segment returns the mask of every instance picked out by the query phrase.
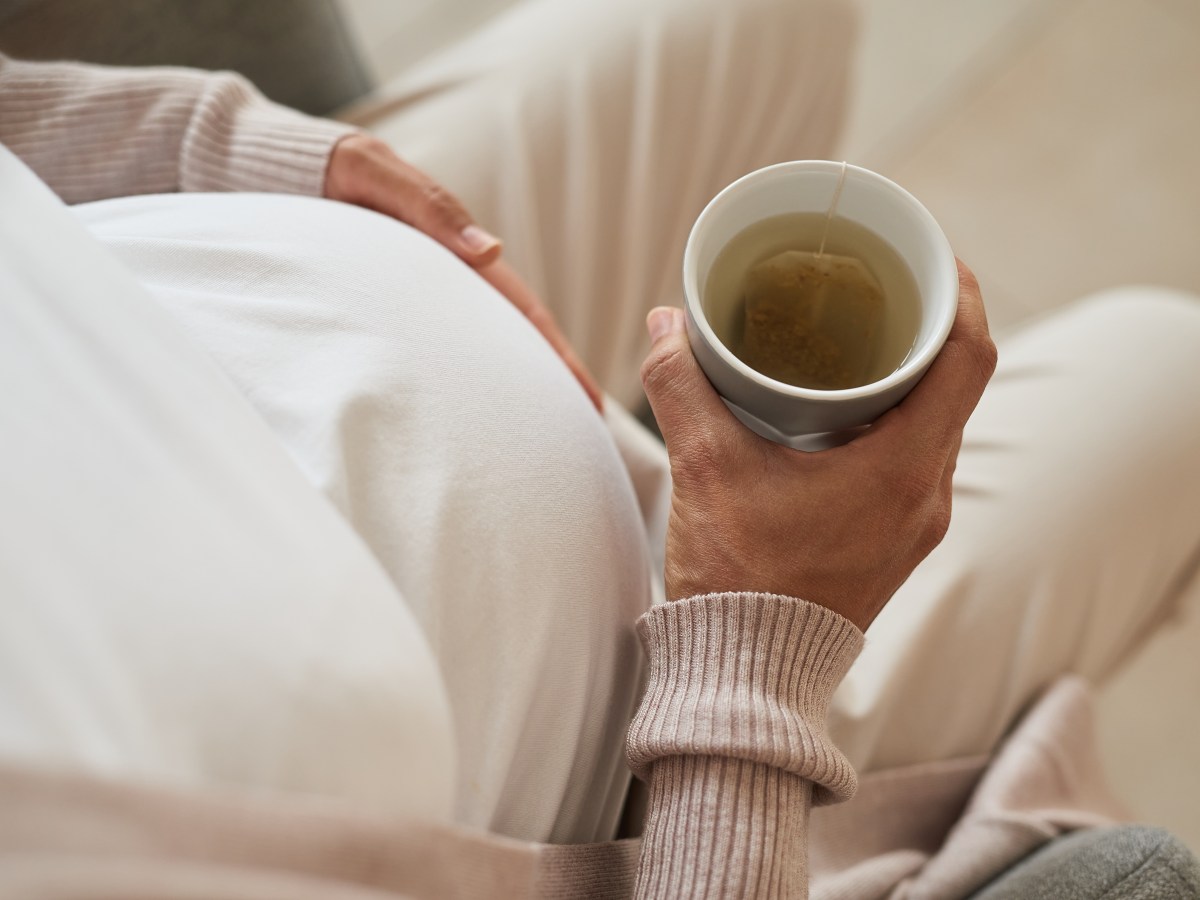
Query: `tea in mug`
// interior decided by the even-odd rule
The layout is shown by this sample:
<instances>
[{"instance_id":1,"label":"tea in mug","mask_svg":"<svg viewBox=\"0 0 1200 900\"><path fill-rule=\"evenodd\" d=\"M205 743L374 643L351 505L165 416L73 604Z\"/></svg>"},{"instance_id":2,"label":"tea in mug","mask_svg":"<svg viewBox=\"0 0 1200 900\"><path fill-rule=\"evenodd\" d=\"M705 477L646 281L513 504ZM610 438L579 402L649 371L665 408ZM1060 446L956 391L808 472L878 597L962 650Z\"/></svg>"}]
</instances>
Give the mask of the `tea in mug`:
<instances>
[{"instance_id":1,"label":"tea in mug","mask_svg":"<svg viewBox=\"0 0 1200 900\"><path fill-rule=\"evenodd\" d=\"M896 250L874 232L850 220L829 213L811 212L783 214L756 222L735 236L716 256L705 285L704 306L718 338L743 362L770 378L801 387L823 390L849 389L878 381L900 367L912 350L920 326L920 303L915 278Z\"/></svg>"}]
</instances>

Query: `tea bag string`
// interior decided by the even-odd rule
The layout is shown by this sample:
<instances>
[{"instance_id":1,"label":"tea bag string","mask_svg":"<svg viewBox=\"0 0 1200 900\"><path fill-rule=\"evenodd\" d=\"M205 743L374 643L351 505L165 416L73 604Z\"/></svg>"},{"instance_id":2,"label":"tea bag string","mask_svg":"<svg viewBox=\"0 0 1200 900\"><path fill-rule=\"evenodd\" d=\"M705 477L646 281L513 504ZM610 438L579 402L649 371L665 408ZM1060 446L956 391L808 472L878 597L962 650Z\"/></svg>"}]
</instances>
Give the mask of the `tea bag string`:
<instances>
[{"instance_id":1,"label":"tea bag string","mask_svg":"<svg viewBox=\"0 0 1200 900\"><path fill-rule=\"evenodd\" d=\"M816 256L819 260L823 255L832 220L835 214L845 182L848 163L843 161L833 196L825 220L821 241Z\"/></svg>"}]
</instances>

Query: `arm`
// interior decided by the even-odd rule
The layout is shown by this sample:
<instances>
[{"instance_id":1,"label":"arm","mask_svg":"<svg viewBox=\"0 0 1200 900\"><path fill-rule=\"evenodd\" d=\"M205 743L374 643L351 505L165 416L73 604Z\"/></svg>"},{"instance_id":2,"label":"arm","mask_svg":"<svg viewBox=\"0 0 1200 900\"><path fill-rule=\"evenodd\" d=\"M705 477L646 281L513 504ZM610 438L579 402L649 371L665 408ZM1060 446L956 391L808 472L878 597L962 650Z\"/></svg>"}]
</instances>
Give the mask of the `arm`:
<instances>
[{"instance_id":1,"label":"arm","mask_svg":"<svg viewBox=\"0 0 1200 900\"><path fill-rule=\"evenodd\" d=\"M650 658L647 694L630 729L627 753L636 773L649 783L649 804L638 874L638 897L803 897L807 886L807 831L810 806L847 800L857 787L853 769L824 733L824 720L833 691L862 647L862 632L838 614L815 604L769 594L731 593L697 597L654 608L638 624Z\"/></svg>"},{"instance_id":2,"label":"arm","mask_svg":"<svg viewBox=\"0 0 1200 900\"><path fill-rule=\"evenodd\" d=\"M152 192L249 190L322 195L327 164L334 145L355 129L338 123L313 118L269 102L239 75L174 68L117 68L66 62L24 62L0 55L0 139L68 204Z\"/></svg>"},{"instance_id":3,"label":"arm","mask_svg":"<svg viewBox=\"0 0 1200 900\"><path fill-rule=\"evenodd\" d=\"M851 444L808 455L759 438L738 423L708 383L690 351L679 310L655 310L649 319L654 346L643 370L643 382L671 456L673 485L665 570L668 603L645 614L638 625L650 664L648 688L628 734L627 753L632 769L650 785L636 891L637 898L790 898L807 896L807 830L810 807L850 798L857 784L852 769L824 732L824 720L833 692L861 648L863 633L918 563L939 543L949 524L952 479L963 429L995 367L995 354L975 279L963 268L958 317L945 347L916 389Z\"/></svg>"}]
</instances>

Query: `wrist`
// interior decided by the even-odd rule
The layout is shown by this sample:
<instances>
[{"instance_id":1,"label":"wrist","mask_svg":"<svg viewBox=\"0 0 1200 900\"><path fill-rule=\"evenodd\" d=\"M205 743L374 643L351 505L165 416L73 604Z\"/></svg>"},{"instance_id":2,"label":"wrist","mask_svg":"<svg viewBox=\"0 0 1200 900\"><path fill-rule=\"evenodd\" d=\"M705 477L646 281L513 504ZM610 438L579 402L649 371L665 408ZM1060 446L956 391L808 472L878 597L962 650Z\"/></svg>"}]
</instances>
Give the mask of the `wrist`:
<instances>
[{"instance_id":1,"label":"wrist","mask_svg":"<svg viewBox=\"0 0 1200 900\"><path fill-rule=\"evenodd\" d=\"M833 693L861 649L863 634L851 622L823 607L794 598L755 593L726 593L698 596L654 607L639 619L638 630L648 657L648 688L628 733L627 756L634 771L644 778L657 760L675 756L722 756L771 765L817 782L817 803L847 798L853 792L855 780L848 763L824 736L824 722Z\"/></svg>"},{"instance_id":2,"label":"wrist","mask_svg":"<svg viewBox=\"0 0 1200 900\"><path fill-rule=\"evenodd\" d=\"M341 137L331 148L326 167L323 194L326 198L350 202L358 202L359 185L363 181L364 171L373 155L381 152L377 145L383 145L382 141L363 132L355 131Z\"/></svg>"},{"instance_id":3,"label":"wrist","mask_svg":"<svg viewBox=\"0 0 1200 900\"><path fill-rule=\"evenodd\" d=\"M718 594L742 594L767 595L789 600L801 600L817 605L846 620L861 632L865 632L887 600L874 602L878 592L865 583L858 590L822 588L817 582L800 586L801 579L771 579L752 573L739 573L725 577L698 577L677 571L668 560L665 575L666 598L671 602ZM726 572L732 567L722 567Z\"/></svg>"}]
</instances>

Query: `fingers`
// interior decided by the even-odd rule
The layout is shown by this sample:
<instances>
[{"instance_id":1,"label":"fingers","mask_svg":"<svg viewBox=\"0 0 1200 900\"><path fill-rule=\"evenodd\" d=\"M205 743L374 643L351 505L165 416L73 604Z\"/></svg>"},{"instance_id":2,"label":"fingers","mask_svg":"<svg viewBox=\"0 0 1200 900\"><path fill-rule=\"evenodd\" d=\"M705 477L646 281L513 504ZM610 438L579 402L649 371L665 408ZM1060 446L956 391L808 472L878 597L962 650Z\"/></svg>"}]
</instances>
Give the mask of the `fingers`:
<instances>
[{"instance_id":1,"label":"fingers","mask_svg":"<svg viewBox=\"0 0 1200 900\"><path fill-rule=\"evenodd\" d=\"M996 347L990 336L978 282L968 268L959 261L959 296L957 314L946 343L922 379L899 406L880 419L873 431L877 438L902 428L908 430L917 441L948 449L957 438L974 410L995 369L997 358Z\"/></svg>"},{"instance_id":2,"label":"fingers","mask_svg":"<svg viewBox=\"0 0 1200 900\"><path fill-rule=\"evenodd\" d=\"M353 134L339 141L332 151L327 169L324 189L326 197L371 208L411 225L450 249L475 268L535 325L564 361L598 410L603 411L603 395L598 385L538 298L507 265L499 261L502 245L498 239L477 225L458 199L432 178L397 156L385 142L366 134Z\"/></svg>"},{"instance_id":3,"label":"fingers","mask_svg":"<svg viewBox=\"0 0 1200 900\"><path fill-rule=\"evenodd\" d=\"M540 303L532 309L523 310L527 317L548 342L570 370L598 411L603 412L603 394L599 386L549 312Z\"/></svg>"},{"instance_id":4,"label":"fingers","mask_svg":"<svg viewBox=\"0 0 1200 900\"><path fill-rule=\"evenodd\" d=\"M673 457L681 450L700 437L724 433L739 425L707 379L693 355L687 338L683 311L676 308L660 307L651 311L647 319L652 345L650 352L641 369L643 386L667 446Z\"/></svg>"},{"instance_id":5,"label":"fingers","mask_svg":"<svg viewBox=\"0 0 1200 900\"><path fill-rule=\"evenodd\" d=\"M383 202L388 204L388 208L383 210L412 225L449 248L471 265L478 267L495 261L501 251L501 242L476 224L458 199L432 178L399 158L393 158L385 176L387 195Z\"/></svg>"},{"instance_id":6,"label":"fingers","mask_svg":"<svg viewBox=\"0 0 1200 900\"><path fill-rule=\"evenodd\" d=\"M603 394L599 386L558 326L556 321L537 296L512 268L502 259L479 269L479 274L503 295L534 325L565 363L598 411L603 411Z\"/></svg>"},{"instance_id":7,"label":"fingers","mask_svg":"<svg viewBox=\"0 0 1200 900\"><path fill-rule=\"evenodd\" d=\"M500 240L478 226L457 198L432 178L397 156L385 142L365 134L356 134L339 141L331 155L326 177L326 196L364 206L386 214L409 224L443 244L472 266L484 266L496 260L502 249Z\"/></svg>"},{"instance_id":8,"label":"fingers","mask_svg":"<svg viewBox=\"0 0 1200 900\"><path fill-rule=\"evenodd\" d=\"M952 521L953 499L953 479L962 442L961 432L954 442L953 440L932 507L928 532L929 553L945 538Z\"/></svg>"},{"instance_id":9,"label":"fingers","mask_svg":"<svg viewBox=\"0 0 1200 900\"><path fill-rule=\"evenodd\" d=\"M976 406L997 365L997 349L991 338L978 282L968 268L959 262L960 290L958 312L945 346L921 382L910 396L921 417L933 420L937 407L944 409L951 429L960 433Z\"/></svg>"},{"instance_id":10,"label":"fingers","mask_svg":"<svg viewBox=\"0 0 1200 900\"><path fill-rule=\"evenodd\" d=\"M558 330L555 324L554 331L555 337L546 336L551 344L558 353L581 386L598 412L604 413L604 393L583 362L578 356L565 337Z\"/></svg>"}]
</instances>

